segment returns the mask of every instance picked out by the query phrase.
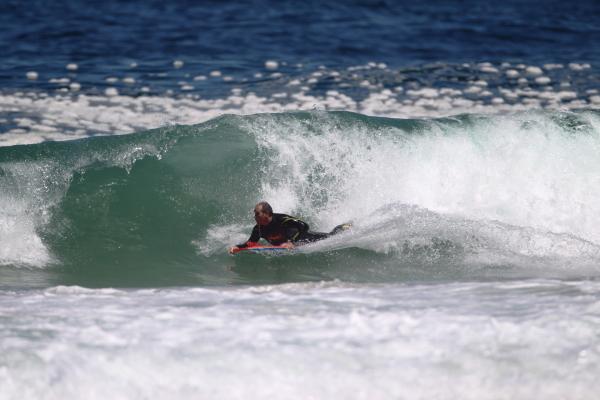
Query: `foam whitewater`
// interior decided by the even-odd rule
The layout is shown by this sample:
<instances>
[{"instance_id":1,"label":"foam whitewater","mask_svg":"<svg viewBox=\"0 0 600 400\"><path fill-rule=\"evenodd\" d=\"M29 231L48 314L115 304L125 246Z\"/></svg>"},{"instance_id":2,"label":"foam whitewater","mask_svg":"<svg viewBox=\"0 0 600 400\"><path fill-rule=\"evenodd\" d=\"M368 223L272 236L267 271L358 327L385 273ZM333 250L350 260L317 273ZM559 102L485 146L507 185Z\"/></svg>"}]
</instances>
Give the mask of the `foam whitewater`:
<instances>
[{"instance_id":1,"label":"foam whitewater","mask_svg":"<svg viewBox=\"0 0 600 400\"><path fill-rule=\"evenodd\" d=\"M406 67L392 67L380 62L344 67L308 66L267 59L262 69L250 70L241 75L230 75L218 69L200 72L192 67L181 75L181 60L174 60L174 67L155 70L158 77L179 73L179 84L170 89L158 89L165 79L132 79L139 67L135 62L130 68L99 81L86 81L86 76L75 63L67 64L64 74L56 73L49 75L32 71L27 72L28 77L19 89L4 88L0 89L0 145L33 143L51 140L65 140L98 135L107 135L137 132L171 124L190 125L206 121L226 113L240 114L273 113L318 109L331 111L340 110L376 116L399 118L436 118L465 113L504 114L536 109L560 110L598 109L600 104L598 67L579 62L538 64L488 62L459 64L442 62Z\"/></svg>"},{"instance_id":2,"label":"foam whitewater","mask_svg":"<svg viewBox=\"0 0 600 400\"><path fill-rule=\"evenodd\" d=\"M596 275L600 251L599 208L600 166L598 161L600 116L595 110L571 112L535 111L498 116L466 115L437 119L390 119L343 112L306 112L220 117L198 125L166 127L137 134L4 147L0 149L0 242L0 259L4 285L23 285L23 273L33 282L90 286L220 285L339 279L354 282L496 276ZM276 209L305 217L314 229L327 230L341 222L354 221L354 231L307 247L294 256L266 260L249 257L233 258L225 254L228 245L245 240L252 224L250 210L255 201L267 199Z\"/></svg>"},{"instance_id":3,"label":"foam whitewater","mask_svg":"<svg viewBox=\"0 0 600 400\"><path fill-rule=\"evenodd\" d=\"M173 288L130 290L102 289L59 286L40 290L0 291L2 312L0 336L0 366L1 398L59 399L80 397L83 389L87 398L184 398L213 397L229 399L262 398L327 398L380 399L399 398L530 399L540 395L548 399L595 399L600 388L598 381L600 353L598 346L600 289L598 281L576 281L538 280L502 282L460 282L420 285L351 285L338 282L228 288Z\"/></svg>"}]
</instances>

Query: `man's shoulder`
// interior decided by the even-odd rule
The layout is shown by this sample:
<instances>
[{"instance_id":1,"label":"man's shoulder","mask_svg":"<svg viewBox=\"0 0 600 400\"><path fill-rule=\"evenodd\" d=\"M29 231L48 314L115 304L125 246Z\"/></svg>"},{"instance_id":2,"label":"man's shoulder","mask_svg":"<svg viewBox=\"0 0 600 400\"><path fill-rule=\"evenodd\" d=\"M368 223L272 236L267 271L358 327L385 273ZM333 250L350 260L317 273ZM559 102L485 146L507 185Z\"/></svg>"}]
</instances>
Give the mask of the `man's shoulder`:
<instances>
[{"instance_id":1,"label":"man's shoulder","mask_svg":"<svg viewBox=\"0 0 600 400\"><path fill-rule=\"evenodd\" d=\"M280 213L273 213L272 217L274 221L281 222L285 220L285 219L290 217L289 215Z\"/></svg>"},{"instance_id":2,"label":"man's shoulder","mask_svg":"<svg viewBox=\"0 0 600 400\"><path fill-rule=\"evenodd\" d=\"M287 214L279 213L273 213L273 218L276 219L280 220L293 219L295 220L298 219L298 218L291 216Z\"/></svg>"},{"instance_id":3,"label":"man's shoulder","mask_svg":"<svg viewBox=\"0 0 600 400\"><path fill-rule=\"evenodd\" d=\"M305 222L300 218L293 216L292 216L285 214L277 214L277 221L282 224L292 223L293 224L298 224L306 225L306 222ZM273 214L275 220L275 214Z\"/></svg>"}]
</instances>

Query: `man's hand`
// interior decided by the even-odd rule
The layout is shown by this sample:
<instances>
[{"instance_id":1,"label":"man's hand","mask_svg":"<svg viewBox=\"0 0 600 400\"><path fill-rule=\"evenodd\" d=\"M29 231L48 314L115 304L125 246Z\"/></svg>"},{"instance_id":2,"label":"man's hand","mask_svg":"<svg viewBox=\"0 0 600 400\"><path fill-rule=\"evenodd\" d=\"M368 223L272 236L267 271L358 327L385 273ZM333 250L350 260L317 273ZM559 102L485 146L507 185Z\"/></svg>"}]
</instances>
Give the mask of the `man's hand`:
<instances>
[{"instance_id":1,"label":"man's hand","mask_svg":"<svg viewBox=\"0 0 600 400\"><path fill-rule=\"evenodd\" d=\"M282 244L281 243L280 247L290 249L294 249L295 247L295 245L291 242L286 242Z\"/></svg>"},{"instance_id":2,"label":"man's hand","mask_svg":"<svg viewBox=\"0 0 600 400\"><path fill-rule=\"evenodd\" d=\"M233 246L229 248L229 254L234 254L240 251L239 247L235 246Z\"/></svg>"}]
</instances>

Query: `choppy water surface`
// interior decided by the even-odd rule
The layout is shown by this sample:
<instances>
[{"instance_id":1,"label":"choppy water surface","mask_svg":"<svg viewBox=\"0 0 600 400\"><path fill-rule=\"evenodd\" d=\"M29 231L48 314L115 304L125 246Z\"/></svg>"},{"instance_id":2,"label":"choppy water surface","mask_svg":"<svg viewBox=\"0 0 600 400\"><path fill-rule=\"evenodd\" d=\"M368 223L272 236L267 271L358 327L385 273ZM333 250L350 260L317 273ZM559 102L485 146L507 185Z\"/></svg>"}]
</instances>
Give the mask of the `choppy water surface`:
<instances>
[{"instance_id":1,"label":"choppy water surface","mask_svg":"<svg viewBox=\"0 0 600 400\"><path fill-rule=\"evenodd\" d=\"M600 360L600 113L597 1L483 4L479 2L409 4L358 1L328 4L256 1L231 4L175 2L27 3L9 1L0 5L0 45L4 50L0 75L0 399L119 398L288 398L596 399ZM325 231L342 222L353 221L353 230L281 257L228 256L227 246L246 240L252 226L252 206L267 199L277 211L302 216L314 229Z\"/></svg>"},{"instance_id":2,"label":"choppy water surface","mask_svg":"<svg viewBox=\"0 0 600 400\"><path fill-rule=\"evenodd\" d=\"M439 285L392 285L294 284L237 289L167 289L125 290L58 287L45 290L5 292L1 296L2 323L9 328L2 331L3 397L59 398L79 396L84 387L89 398L122 397L195 398L202 396L225 398L270 397L300 398L329 396L360 399L414 398L525 399L533 397L593 399L598 389L597 379L600 350L598 343L600 300L597 282L563 282L550 279L501 283L450 283Z\"/></svg>"}]
</instances>

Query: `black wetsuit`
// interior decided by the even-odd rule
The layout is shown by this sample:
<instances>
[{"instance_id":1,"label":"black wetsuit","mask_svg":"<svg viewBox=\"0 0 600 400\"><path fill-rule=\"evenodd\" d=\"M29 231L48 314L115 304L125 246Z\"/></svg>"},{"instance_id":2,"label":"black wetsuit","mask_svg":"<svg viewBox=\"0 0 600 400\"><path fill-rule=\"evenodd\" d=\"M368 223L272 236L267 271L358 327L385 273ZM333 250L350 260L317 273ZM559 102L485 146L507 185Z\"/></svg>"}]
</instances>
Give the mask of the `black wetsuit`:
<instances>
[{"instance_id":1,"label":"black wetsuit","mask_svg":"<svg viewBox=\"0 0 600 400\"><path fill-rule=\"evenodd\" d=\"M295 243L305 243L317 241L329 237L330 233L314 232L309 231L309 225L303 221L285 214L273 213L272 220L269 224L262 226L258 224L254 226L250 237L247 242L258 242L262 237L273 245L279 245L288 241ZM241 249L247 247L247 243L236 245Z\"/></svg>"}]
</instances>

